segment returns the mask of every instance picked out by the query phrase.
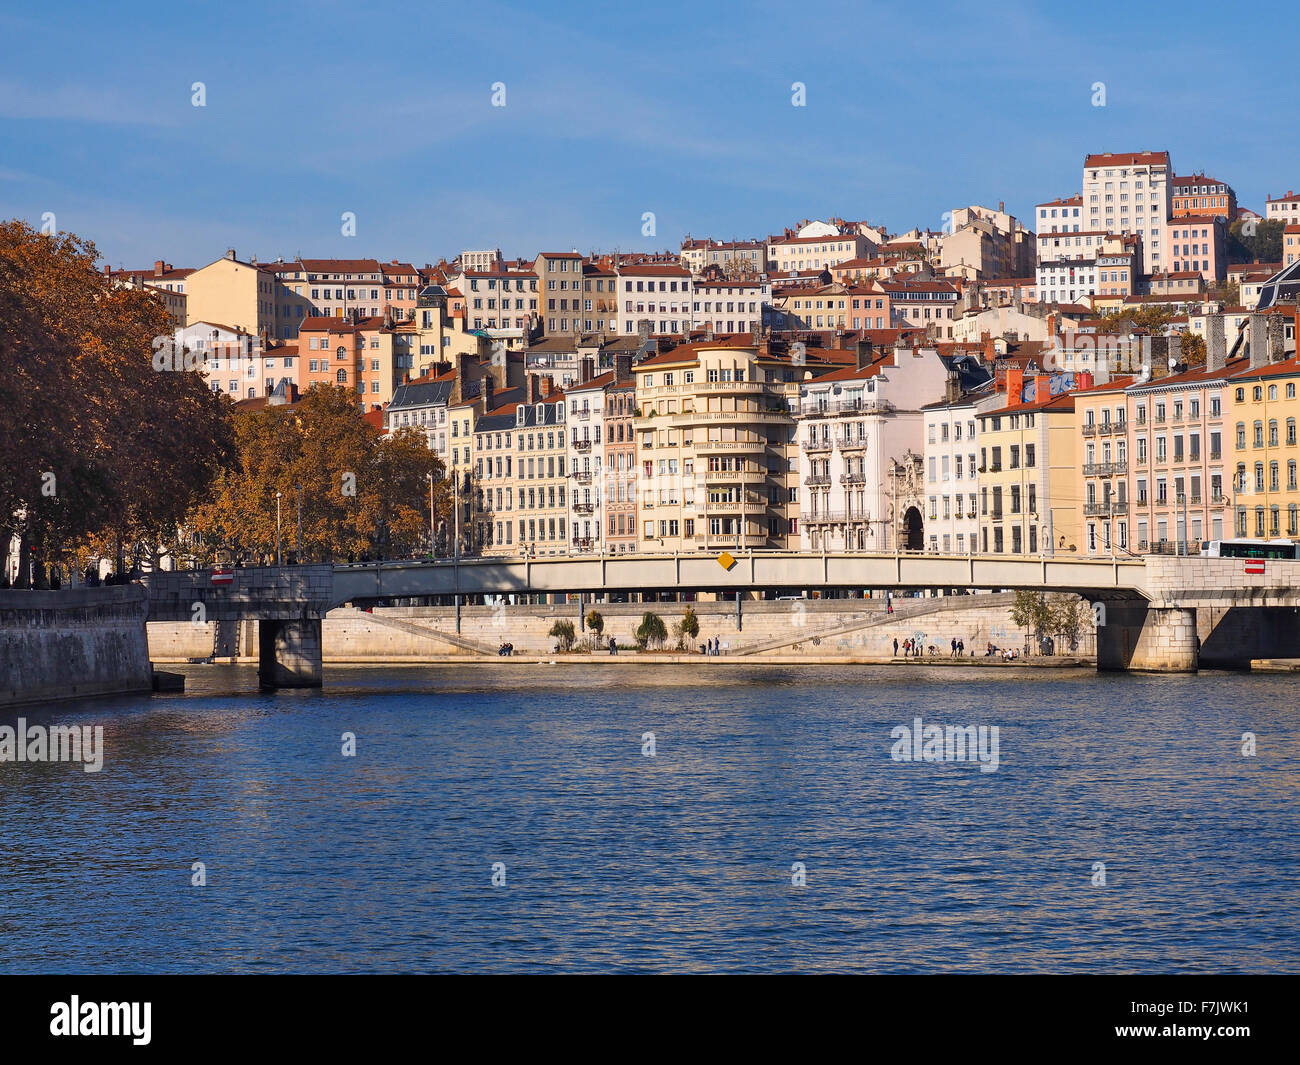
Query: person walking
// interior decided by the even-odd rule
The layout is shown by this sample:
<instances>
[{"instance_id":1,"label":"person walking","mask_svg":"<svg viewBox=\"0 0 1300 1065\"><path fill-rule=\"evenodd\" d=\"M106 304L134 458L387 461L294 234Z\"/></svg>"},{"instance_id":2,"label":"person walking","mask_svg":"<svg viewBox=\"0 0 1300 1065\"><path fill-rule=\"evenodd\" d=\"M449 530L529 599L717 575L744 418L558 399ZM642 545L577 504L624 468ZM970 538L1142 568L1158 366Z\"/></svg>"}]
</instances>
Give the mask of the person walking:
<instances>
[{"instance_id":1,"label":"person walking","mask_svg":"<svg viewBox=\"0 0 1300 1065\"><path fill-rule=\"evenodd\" d=\"M956 657L957 653L957 641L955 637L950 640L951 645L950 658Z\"/></svg>"},{"instance_id":2,"label":"person walking","mask_svg":"<svg viewBox=\"0 0 1300 1065\"><path fill-rule=\"evenodd\" d=\"M897 637L893 637L893 657L898 658L899 642Z\"/></svg>"}]
</instances>

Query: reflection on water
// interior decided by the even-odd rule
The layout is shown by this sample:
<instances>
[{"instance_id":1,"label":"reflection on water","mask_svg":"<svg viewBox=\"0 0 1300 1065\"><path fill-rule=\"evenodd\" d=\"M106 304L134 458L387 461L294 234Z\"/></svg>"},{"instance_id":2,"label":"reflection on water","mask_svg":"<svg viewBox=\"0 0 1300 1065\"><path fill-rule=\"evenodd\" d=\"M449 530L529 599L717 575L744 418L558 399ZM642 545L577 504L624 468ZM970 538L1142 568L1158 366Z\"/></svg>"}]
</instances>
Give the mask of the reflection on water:
<instances>
[{"instance_id":1,"label":"reflection on water","mask_svg":"<svg viewBox=\"0 0 1300 1065\"><path fill-rule=\"evenodd\" d=\"M1290 678L1259 676L1148 677L921 667L714 667L652 669L515 664L470 668L329 668L324 692L256 693L255 671L238 667L189 667L187 694L95 701L23 712L28 721L104 725L105 766L97 775L66 764L0 764L0 971L746 970L863 971L1293 971L1300 962L1300 864L1295 807L1300 774L1300 713ZM892 762L890 730L919 716L929 723L1000 727L1000 769L985 775L976 765ZM1241 735L1258 734L1258 756L1241 757ZM357 757L341 757L342 733L356 733ZM205 863L207 886L191 887L192 863ZM792 863L805 863L807 886L791 886ZM492 887L492 863L506 863L506 886ZM656 757L642 756L643 733L655 733ZM1107 886L1092 886L1096 861L1105 862Z\"/></svg>"}]
</instances>

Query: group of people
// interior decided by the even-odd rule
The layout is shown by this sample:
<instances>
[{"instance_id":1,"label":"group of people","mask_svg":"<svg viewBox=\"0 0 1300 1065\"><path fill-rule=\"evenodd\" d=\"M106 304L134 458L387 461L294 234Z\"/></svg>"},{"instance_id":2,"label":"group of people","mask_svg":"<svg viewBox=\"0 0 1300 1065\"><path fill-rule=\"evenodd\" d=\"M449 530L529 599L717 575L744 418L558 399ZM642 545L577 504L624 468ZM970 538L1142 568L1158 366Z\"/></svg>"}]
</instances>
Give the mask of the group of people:
<instances>
[{"instance_id":1,"label":"group of people","mask_svg":"<svg viewBox=\"0 0 1300 1065\"><path fill-rule=\"evenodd\" d=\"M903 657L921 657L924 652L932 656L939 654L939 648L934 644L924 645L920 639L908 638L901 643ZM951 652L949 657L962 657L966 654L964 640L954 637L950 641ZM893 641L894 657L899 657L900 641L895 637Z\"/></svg>"},{"instance_id":2,"label":"group of people","mask_svg":"<svg viewBox=\"0 0 1300 1065\"><path fill-rule=\"evenodd\" d=\"M514 648L512 643L502 643L498 652L499 656L512 656Z\"/></svg>"},{"instance_id":3,"label":"group of people","mask_svg":"<svg viewBox=\"0 0 1300 1065\"><path fill-rule=\"evenodd\" d=\"M1012 661L1021 657L1020 650L1013 648L1000 648L990 642L987 646L986 657L991 657L999 654L1003 661Z\"/></svg>"},{"instance_id":4,"label":"group of people","mask_svg":"<svg viewBox=\"0 0 1300 1065\"><path fill-rule=\"evenodd\" d=\"M720 655L720 637L716 636L705 641L700 647L701 653L707 655Z\"/></svg>"}]
</instances>

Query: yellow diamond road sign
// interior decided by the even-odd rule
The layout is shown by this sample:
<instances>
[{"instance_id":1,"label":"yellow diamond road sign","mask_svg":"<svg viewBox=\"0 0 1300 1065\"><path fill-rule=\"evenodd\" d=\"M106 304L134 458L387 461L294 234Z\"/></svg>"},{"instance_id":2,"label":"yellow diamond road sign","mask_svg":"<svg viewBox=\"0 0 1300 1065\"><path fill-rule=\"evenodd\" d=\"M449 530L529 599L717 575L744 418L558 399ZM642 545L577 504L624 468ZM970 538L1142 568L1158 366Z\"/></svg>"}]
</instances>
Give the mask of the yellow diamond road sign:
<instances>
[{"instance_id":1,"label":"yellow diamond road sign","mask_svg":"<svg viewBox=\"0 0 1300 1065\"><path fill-rule=\"evenodd\" d=\"M717 561L724 569L729 571L736 564L736 559L728 552L724 551L718 557Z\"/></svg>"}]
</instances>

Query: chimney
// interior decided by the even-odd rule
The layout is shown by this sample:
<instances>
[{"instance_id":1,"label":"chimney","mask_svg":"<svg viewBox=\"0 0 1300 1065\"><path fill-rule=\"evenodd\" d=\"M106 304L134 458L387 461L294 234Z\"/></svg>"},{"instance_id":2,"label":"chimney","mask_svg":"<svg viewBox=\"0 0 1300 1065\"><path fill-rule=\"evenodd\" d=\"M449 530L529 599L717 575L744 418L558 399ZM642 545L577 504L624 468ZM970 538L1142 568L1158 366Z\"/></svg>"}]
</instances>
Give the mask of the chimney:
<instances>
[{"instance_id":1,"label":"chimney","mask_svg":"<svg viewBox=\"0 0 1300 1065\"><path fill-rule=\"evenodd\" d=\"M856 346L856 366L859 370L871 365L874 355L874 346L870 340L862 339L858 339Z\"/></svg>"},{"instance_id":2,"label":"chimney","mask_svg":"<svg viewBox=\"0 0 1300 1065\"><path fill-rule=\"evenodd\" d=\"M1024 368L1014 364L1007 364L1004 377L1007 405L1019 402L1024 382Z\"/></svg>"},{"instance_id":3,"label":"chimney","mask_svg":"<svg viewBox=\"0 0 1300 1065\"><path fill-rule=\"evenodd\" d=\"M236 251L232 248L228 248L226 252L225 258L232 261L236 260Z\"/></svg>"},{"instance_id":4,"label":"chimney","mask_svg":"<svg viewBox=\"0 0 1300 1065\"><path fill-rule=\"evenodd\" d=\"M550 396L553 390L553 384L552 379L548 376L537 377L538 383L539 399L543 400Z\"/></svg>"},{"instance_id":5,"label":"chimney","mask_svg":"<svg viewBox=\"0 0 1300 1065\"><path fill-rule=\"evenodd\" d=\"M615 355L614 364L615 383L621 385L629 382L633 379L632 366L632 355L620 353Z\"/></svg>"},{"instance_id":6,"label":"chimney","mask_svg":"<svg viewBox=\"0 0 1300 1065\"><path fill-rule=\"evenodd\" d=\"M1076 373L1075 377L1077 390L1086 390L1091 389L1094 385L1094 376L1092 371L1083 370Z\"/></svg>"},{"instance_id":7,"label":"chimney","mask_svg":"<svg viewBox=\"0 0 1300 1065\"><path fill-rule=\"evenodd\" d=\"M1262 368L1268 364L1268 333L1266 315L1259 313L1251 313L1249 317L1248 332L1249 354L1249 365L1252 370Z\"/></svg>"},{"instance_id":8,"label":"chimney","mask_svg":"<svg viewBox=\"0 0 1300 1065\"><path fill-rule=\"evenodd\" d=\"M959 370L951 369L947 371L945 383L945 389L944 398L946 402L954 402L959 399L962 393Z\"/></svg>"},{"instance_id":9,"label":"chimney","mask_svg":"<svg viewBox=\"0 0 1300 1065\"><path fill-rule=\"evenodd\" d=\"M1280 315L1274 313L1266 315L1267 350L1269 363L1279 362L1285 359L1284 323Z\"/></svg>"},{"instance_id":10,"label":"chimney","mask_svg":"<svg viewBox=\"0 0 1300 1065\"><path fill-rule=\"evenodd\" d=\"M489 375L482 379L480 391L480 410L482 416L486 416L490 413L494 406L493 402L494 384L492 377Z\"/></svg>"},{"instance_id":11,"label":"chimney","mask_svg":"<svg viewBox=\"0 0 1300 1065\"><path fill-rule=\"evenodd\" d=\"M904 353L908 350L907 346L901 337L895 343L893 350L893 366L898 367L903 364Z\"/></svg>"},{"instance_id":12,"label":"chimney","mask_svg":"<svg viewBox=\"0 0 1300 1065\"><path fill-rule=\"evenodd\" d=\"M528 403L535 403L541 398L540 383L542 379L538 374L533 374L528 376L527 381L528 386L527 391Z\"/></svg>"},{"instance_id":13,"label":"chimney","mask_svg":"<svg viewBox=\"0 0 1300 1065\"><path fill-rule=\"evenodd\" d=\"M580 361L580 383L585 384L593 379L594 373L594 359L590 356L584 356Z\"/></svg>"},{"instance_id":14,"label":"chimney","mask_svg":"<svg viewBox=\"0 0 1300 1065\"><path fill-rule=\"evenodd\" d=\"M167 265L163 260L156 260L154 263L154 267L153 274L155 278L161 278L166 269Z\"/></svg>"},{"instance_id":15,"label":"chimney","mask_svg":"<svg viewBox=\"0 0 1300 1065\"><path fill-rule=\"evenodd\" d=\"M1223 314L1212 314L1206 316L1206 372L1214 372L1225 368L1227 349L1226 345L1225 320Z\"/></svg>"}]
</instances>

